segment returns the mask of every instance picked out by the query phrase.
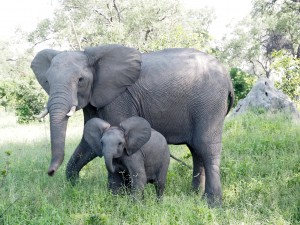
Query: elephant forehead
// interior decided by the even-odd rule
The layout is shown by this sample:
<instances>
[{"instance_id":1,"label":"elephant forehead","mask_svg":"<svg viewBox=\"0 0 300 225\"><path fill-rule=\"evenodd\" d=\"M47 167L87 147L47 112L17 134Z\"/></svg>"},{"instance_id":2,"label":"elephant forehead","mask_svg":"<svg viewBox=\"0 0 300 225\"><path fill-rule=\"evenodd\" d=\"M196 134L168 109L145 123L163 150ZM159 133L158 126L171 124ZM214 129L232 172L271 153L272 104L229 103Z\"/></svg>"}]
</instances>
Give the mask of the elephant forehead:
<instances>
[{"instance_id":1,"label":"elephant forehead","mask_svg":"<svg viewBox=\"0 0 300 225\"><path fill-rule=\"evenodd\" d=\"M87 66L88 64L88 59L85 54L84 54L81 52L65 51L67 52L63 52L55 56L52 61L52 65L61 66L71 66L71 65L79 67Z\"/></svg>"},{"instance_id":2,"label":"elephant forehead","mask_svg":"<svg viewBox=\"0 0 300 225\"><path fill-rule=\"evenodd\" d=\"M110 128L106 130L103 136L103 138L110 138L117 139L119 140L124 139L124 133L120 128L116 127L110 127Z\"/></svg>"},{"instance_id":3,"label":"elephant forehead","mask_svg":"<svg viewBox=\"0 0 300 225\"><path fill-rule=\"evenodd\" d=\"M89 73L88 62L87 57L83 54L79 52L63 52L54 57L51 63L51 66L47 72L54 79L69 79L67 78L75 79L82 74L87 74Z\"/></svg>"}]
</instances>

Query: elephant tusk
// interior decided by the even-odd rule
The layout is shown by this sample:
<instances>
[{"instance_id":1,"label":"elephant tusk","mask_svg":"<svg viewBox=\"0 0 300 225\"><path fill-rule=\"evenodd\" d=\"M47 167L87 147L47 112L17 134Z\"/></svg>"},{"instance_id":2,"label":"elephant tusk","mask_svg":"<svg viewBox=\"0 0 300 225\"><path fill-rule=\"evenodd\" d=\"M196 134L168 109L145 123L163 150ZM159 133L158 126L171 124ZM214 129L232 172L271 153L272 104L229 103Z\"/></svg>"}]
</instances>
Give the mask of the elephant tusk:
<instances>
[{"instance_id":1,"label":"elephant tusk","mask_svg":"<svg viewBox=\"0 0 300 225\"><path fill-rule=\"evenodd\" d=\"M46 106L45 106L43 111L38 115L34 115L35 118L40 119L44 118L48 113L48 110Z\"/></svg>"},{"instance_id":2,"label":"elephant tusk","mask_svg":"<svg viewBox=\"0 0 300 225\"><path fill-rule=\"evenodd\" d=\"M72 107L68 113L67 112L67 116L71 117L75 112L76 110L76 106L72 106Z\"/></svg>"}]
</instances>

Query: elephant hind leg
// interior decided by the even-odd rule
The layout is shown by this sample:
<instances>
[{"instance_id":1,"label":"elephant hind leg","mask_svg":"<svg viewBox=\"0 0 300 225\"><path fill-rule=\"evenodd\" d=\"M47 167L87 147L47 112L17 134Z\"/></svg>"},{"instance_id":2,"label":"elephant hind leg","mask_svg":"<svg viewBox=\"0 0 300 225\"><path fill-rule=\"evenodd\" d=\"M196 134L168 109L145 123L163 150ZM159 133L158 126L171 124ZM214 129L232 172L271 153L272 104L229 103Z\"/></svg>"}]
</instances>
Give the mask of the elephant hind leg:
<instances>
[{"instance_id":1,"label":"elephant hind leg","mask_svg":"<svg viewBox=\"0 0 300 225\"><path fill-rule=\"evenodd\" d=\"M189 148L191 152L193 161L193 171L192 186L194 191L198 193L201 188L201 192L204 193L205 189L205 173L204 164L201 156L192 146L188 145Z\"/></svg>"},{"instance_id":2,"label":"elephant hind leg","mask_svg":"<svg viewBox=\"0 0 300 225\"><path fill-rule=\"evenodd\" d=\"M165 187L165 183L164 182L160 182L158 181L154 183L157 197L158 200L162 200Z\"/></svg>"},{"instance_id":3,"label":"elephant hind leg","mask_svg":"<svg viewBox=\"0 0 300 225\"><path fill-rule=\"evenodd\" d=\"M75 150L69 161L67 165L66 174L67 180L71 182L73 185L78 181L79 177L79 173L80 171L83 167L97 156L91 149L84 139L82 137L81 141Z\"/></svg>"},{"instance_id":4,"label":"elephant hind leg","mask_svg":"<svg viewBox=\"0 0 300 225\"><path fill-rule=\"evenodd\" d=\"M158 201L159 200L162 200L165 188L166 179L167 175L168 168L168 164L164 164L164 165L158 173L154 182L156 192Z\"/></svg>"},{"instance_id":5,"label":"elephant hind leg","mask_svg":"<svg viewBox=\"0 0 300 225\"><path fill-rule=\"evenodd\" d=\"M220 165L221 147L221 143L205 143L203 142L198 144L199 148L197 152L195 152L195 157L193 154L193 158L194 162L199 162L198 158L202 158L203 165L205 169L205 190L203 196L203 197L207 199L207 201L210 206L214 206L221 205L222 201L222 195L220 175ZM194 182L194 177L193 180Z\"/></svg>"}]
</instances>

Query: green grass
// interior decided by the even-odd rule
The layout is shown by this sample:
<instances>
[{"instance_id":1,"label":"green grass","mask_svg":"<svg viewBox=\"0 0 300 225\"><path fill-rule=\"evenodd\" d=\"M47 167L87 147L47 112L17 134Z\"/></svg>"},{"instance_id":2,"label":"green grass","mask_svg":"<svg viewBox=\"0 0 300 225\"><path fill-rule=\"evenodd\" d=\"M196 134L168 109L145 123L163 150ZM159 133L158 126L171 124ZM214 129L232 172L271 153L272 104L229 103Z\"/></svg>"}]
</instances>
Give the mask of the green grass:
<instances>
[{"instance_id":1,"label":"green grass","mask_svg":"<svg viewBox=\"0 0 300 225\"><path fill-rule=\"evenodd\" d=\"M67 161L78 143L82 132L81 121L81 115L77 115L69 124L66 147L66 159L62 166L54 177L49 177L46 173L50 160L49 127L48 122L39 124L23 125L16 125L13 119L9 120L7 115L2 113L0 123L0 137L6 137L0 143L0 224L115 224L248 224L300 224L300 124L290 120L287 116L266 114L256 115L250 113L236 118L227 120L224 129L221 171L223 190L223 207L210 209L200 196L191 191L191 170L171 160L164 200L156 203L153 185L147 185L144 201L134 203L129 196L113 196L107 190L106 185L107 173L102 159L95 159L82 170L79 184L73 187L65 179L65 168ZM171 146L172 153L192 165L186 146Z\"/></svg>"}]
</instances>

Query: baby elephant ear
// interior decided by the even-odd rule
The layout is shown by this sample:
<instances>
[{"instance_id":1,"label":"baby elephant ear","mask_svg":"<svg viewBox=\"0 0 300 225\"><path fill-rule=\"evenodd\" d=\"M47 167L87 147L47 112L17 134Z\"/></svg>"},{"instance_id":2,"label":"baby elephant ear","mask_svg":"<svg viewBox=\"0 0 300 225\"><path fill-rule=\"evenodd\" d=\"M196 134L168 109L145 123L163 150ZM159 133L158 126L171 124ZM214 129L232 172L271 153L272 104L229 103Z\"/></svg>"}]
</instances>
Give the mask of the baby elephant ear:
<instances>
[{"instance_id":1,"label":"baby elephant ear","mask_svg":"<svg viewBox=\"0 0 300 225\"><path fill-rule=\"evenodd\" d=\"M110 127L110 124L103 120L98 118L94 118L87 121L84 127L84 132L83 136L85 140L92 149L93 151L97 153L98 156L102 157L102 150L100 140L101 139L104 132L104 131Z\"/></svg>"},{"instance_id":2,"label":"baby elephant ear","mask_svg":"<svg viewBox=\"0 0 300 225\"><path fill-rule=\"evenodd\" d=\"M140 117L130 117L119 125L121 129L125 130L124 131L126 143L126 151L129 156L137 151L150 139L151 135L151 127L149 123L144 119Z\"/></svg>"}]
</instances>

